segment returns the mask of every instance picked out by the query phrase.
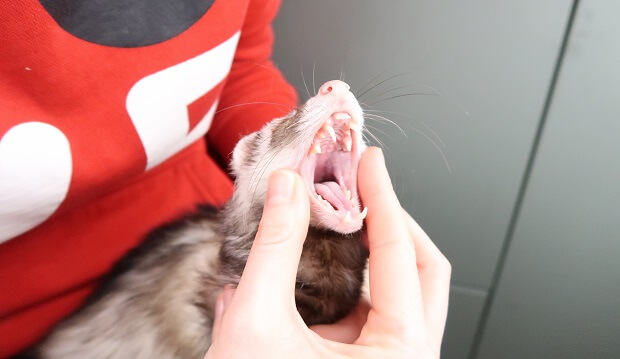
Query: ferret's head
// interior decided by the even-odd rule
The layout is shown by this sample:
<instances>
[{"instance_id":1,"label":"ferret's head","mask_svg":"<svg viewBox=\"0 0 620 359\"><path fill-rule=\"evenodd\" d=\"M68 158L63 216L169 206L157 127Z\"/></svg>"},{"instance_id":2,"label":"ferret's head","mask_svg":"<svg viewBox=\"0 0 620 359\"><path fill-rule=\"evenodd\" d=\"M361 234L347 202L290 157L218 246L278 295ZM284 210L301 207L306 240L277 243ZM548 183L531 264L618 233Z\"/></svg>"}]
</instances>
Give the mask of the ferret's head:
<instances>
[{"instance_id":1,"label":"ferret's head","mask_svg":"<svg viewBox=\"0 0 620 359\"><path fill-rule=\"evenodd\" d=\"M260 216L264 202L268 178L275 170L287 168L296 170L306 182L311 208L311 226L346 234L352 233L361 229L367 211L361 209L357 189L357 170L360 157L366 146L362 138L363 114L361 107L347 84L341 81L335 80L323 84L316 95L284 117L271 121L260 130L241 139L233 152L232 169L236 178L234 195L229 214L245 217L245 223L254 222L251 217Z\"/></svg>"}]
</instances>

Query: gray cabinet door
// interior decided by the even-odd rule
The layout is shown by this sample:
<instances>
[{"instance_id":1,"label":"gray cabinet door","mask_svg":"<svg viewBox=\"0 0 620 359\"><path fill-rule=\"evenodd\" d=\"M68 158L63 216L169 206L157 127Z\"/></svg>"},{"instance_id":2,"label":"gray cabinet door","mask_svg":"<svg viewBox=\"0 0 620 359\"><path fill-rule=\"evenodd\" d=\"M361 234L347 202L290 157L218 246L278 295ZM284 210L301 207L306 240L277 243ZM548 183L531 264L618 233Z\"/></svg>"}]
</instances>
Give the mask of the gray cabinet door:
<instances>
[{"instance_id":1,"label":"gray cabinet door","mask_svg":"<svg viewBox=\"0 0 620 359\"><path fill-rule=\"evenodd\" d=\"M620 2L613 0L581 0L557 86L514 235L477 358L620 358L620 54Z\"/></svg>"}]
</instances>

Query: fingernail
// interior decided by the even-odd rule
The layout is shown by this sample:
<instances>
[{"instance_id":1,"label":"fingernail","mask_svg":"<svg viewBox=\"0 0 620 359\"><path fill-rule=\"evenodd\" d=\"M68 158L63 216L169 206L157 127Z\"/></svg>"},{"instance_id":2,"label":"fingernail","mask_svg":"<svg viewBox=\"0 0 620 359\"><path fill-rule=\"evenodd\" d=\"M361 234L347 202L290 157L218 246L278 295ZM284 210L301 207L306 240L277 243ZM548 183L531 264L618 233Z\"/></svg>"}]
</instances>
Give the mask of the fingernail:
<instances>
[{"instance_id":1,"label":"fingernail","mask_svg":"<svg viewBox=\"0 0 620 359\"><path fill-rule=\"evenodd\" d=\"M280 170L273 173L269 179L268 186L266 204L269 205L290 203L293 193L294 183L294 175L290 171Z\"/></svg>"}]
</instances>

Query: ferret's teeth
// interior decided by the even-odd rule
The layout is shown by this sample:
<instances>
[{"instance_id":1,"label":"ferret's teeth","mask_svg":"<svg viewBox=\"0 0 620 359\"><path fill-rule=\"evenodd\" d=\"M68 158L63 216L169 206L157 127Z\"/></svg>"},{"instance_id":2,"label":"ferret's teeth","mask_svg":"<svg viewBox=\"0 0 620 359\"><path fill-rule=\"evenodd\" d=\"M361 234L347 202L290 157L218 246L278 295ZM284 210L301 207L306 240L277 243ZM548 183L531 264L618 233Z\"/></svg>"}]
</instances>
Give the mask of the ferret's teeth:
<instances>
[{"instance_id":1,"label":"ferret's teeth","mask_svg":"<svg viewBox=\"0 0 620 359\"><path fill-rule=\"evenodd\" d=\"M346 198L350 201L352 198L351 191L347 189L345 193L346 194Z\"/></svg>"},{"instance_id":2,"label":"ferret's teeth","mask_svg":"<svg viewBox=\"0 0 620 359\"><path fill-rule=\"evenodd\" d=\"M364 207L363 211L360 214L359 218L363 220L364 219L365 219L367 215L368 209L367 207Z\"/></svg>"},{"instance_id":3,"label":"ferret's teeth","mask_svg":"<svg viewBox=\"0 0 620 359\"><path fill-rule=\"evenodd\" d=\"M344 120L351 119L351 117L348 113L344 112L339 112L334 114L334 118L337 120Z\"/></svg>"},{"instance_id":4,"label":"ferret's teeth","mask_svg":"<svg viewBox=\"0 0 620 359\"><path fill-rule=\"evenodd\" d=\"M359 128L358 124L352 121L351 120L348 124L348 127L352 130L357 132L361 132L359 130Z\"/></svg>"},{"instance_id":5,"label":"ferret's teeth","mask_svg":"<svg viewBox=\"0 0 620 359\"><path fill-rule=\"evenodd\" d=\"M348 137L344 137L343 141L345 146L345 150L349 152L351 151L352 145L352 139L349 135Z\"/></svg>"},{"instance_id":6,"label":"ferret's teeth","mask_svg":"<svg viewBox=\"0 0 620 359\"><path fill-rule=\"evenodd\" d=\"M352 221L351 215L350 211L347 211L345 217L343 218L343 222L346 223L351 223Z\"/></svg>"},{"instance_id":7,"label":"ferret's teeth","mask_svg":"<svg viewBox=\"0 0 620 359\"><path fill-rule=\"evenodd\" d=\"M332 207L330 203L326 200L323 200L324 205L326 205L328 207Z\"/></svg>"},{"instance_id":8,"label":"ferret's teeth","mask_svg":"<svg viewBox=\"0 0 620 359\"><path fill-rule=\"evenodd\" d=\"M310 150L309 155L320 154L322 153L321 146L320 148L320 144L317 140L313 145Z\"/></svg>"},{"instance_id":9,"label":"ferret's teeth","mask_svg":"<svg viewBox=\"0 0 620 359\"><path fill-rule=\"evenodd\" d=\"M329 134L333 141L334 142L338 141L337 140L336 134L334 129L331 124L326 123L324 126L324 128Z\"/></svg>"},{"instance_id":10,"label":"ferret's teeth","mask_svg":"<svg viewBox=\"0 0 620 359\"><path fill-rule=\"evenodd\" d=\"M337 181L340 187L340 188L343 193L346 193L347 189L345 185L344 184L344 177L340 174L339 174L335 177L337 177Z\"/></svg>"},{"instance_id":11,"label":"ferret's teeth","mask_svg":"<svg viewBox=\"0 0 620 359\"><path fill-rule=\"evenodd\" d=\"M321 195L317 195L317 197L319 201L323 201L323 199Z\"/></svg>"}]
</instances>

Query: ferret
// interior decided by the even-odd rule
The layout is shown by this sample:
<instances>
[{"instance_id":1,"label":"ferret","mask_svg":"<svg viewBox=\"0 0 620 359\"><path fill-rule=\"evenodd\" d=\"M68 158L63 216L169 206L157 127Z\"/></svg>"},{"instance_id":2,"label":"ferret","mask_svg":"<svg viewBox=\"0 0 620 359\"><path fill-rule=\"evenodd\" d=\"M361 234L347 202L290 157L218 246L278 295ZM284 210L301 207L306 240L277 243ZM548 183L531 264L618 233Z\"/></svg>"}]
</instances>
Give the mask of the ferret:
<instances>
[{"instance_id":1,"label":"ferret","mask_svg":"<svg viewBox=\"0 0 620 359\"><path fill-rule=\"evenodd\" d=\"M271 121L260 130L241 139L234 149L231 166L236 181L233 196L221 211L202 206L196 213L153 231L142 244L132 250L115 265L108 278L82 308L57 325L48 336L20 357L48 359L80 359L203 358L210 344L215 302L224 285L238 285L261 218L269 174L278 169L294 169L300 174L307 186L311 211L310 224L297 271L295 297L297 309L307 325L335 322L348 314L359 301L369 251L361 242L361 230L367 210L362 210L357 189L357 171L359 159L366 146L362 137L363 111L347 84L338 80L325 83L314 97L285 116Z\"/></svg>"}]
</instances>

